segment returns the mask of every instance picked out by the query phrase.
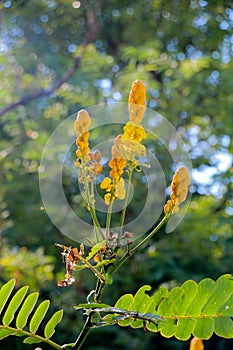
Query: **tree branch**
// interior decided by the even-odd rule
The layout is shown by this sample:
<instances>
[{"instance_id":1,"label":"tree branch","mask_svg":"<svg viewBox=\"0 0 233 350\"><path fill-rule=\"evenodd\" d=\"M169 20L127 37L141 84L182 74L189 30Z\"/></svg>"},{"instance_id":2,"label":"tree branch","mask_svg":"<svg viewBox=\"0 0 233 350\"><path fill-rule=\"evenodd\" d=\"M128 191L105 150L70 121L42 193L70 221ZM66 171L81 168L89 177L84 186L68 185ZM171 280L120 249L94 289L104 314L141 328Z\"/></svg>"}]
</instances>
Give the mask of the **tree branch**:
<instances>
[{"instance_id":1,"label":"tree branch","mask_svg":"<svg viewBox=\"0 0 233 350\"><path fill-rule=\"evenodd\" d=\"M63 75L61 79L51 85L50 87L46 88L39 89L35 91L30 94L23 96L17 101L11 103L4 107L0 112L0 117L2 116L11 110L21 105L25 106L33 100L44 97L48 96L56 90L61 87L61 85L70 79L74 74L79 67L82 58L85 52L86 48L93 40L97 33L99 29L99 24L97 23L96 16L99 9L99 5L94 8L90 9L89 6L86 6L86 14L87 18L88 30L84 39L80 47L82 48L80 54L74 58L72 65Z\"/></svg>"}]
</instances>

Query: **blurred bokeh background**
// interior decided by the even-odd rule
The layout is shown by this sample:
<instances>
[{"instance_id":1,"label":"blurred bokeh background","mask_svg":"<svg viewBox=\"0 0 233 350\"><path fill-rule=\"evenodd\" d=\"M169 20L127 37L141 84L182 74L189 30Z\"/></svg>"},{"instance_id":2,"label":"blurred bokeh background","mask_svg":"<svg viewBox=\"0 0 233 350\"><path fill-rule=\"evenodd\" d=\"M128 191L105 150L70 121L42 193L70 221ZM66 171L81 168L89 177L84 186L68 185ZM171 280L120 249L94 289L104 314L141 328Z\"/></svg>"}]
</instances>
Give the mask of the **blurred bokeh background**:
<instances>
[{"instance_id":1,"label":"blurred bokeh background","mask_svg":"<svg viewBox=\"0 0 233 350\"><path fill-rule=\"evenodd\" d=\"M162 284L173 287L188 279L200 280L205 277L217 278L224 273L232 273L233 213L233 168L232 164L233 90L233 6L230 0L207 1L203 0L140 0L136 1L96 0L77 1L67 0L3 0L0 4L0 221L0 284L15 276L18 286L28 284L32 290L41 290L41 298L51 298L54 311L64 307L65 317L55 338L59 343L73 341L83 322L82 314L73 311L73 305L84 301L94 282L91 275L83 272L77 276L77 282L73 288L57 289L57 280L63 276L64 269L58 249L53 246L55 242L74 244L62 235L50 221L43 207L39 191L38 172L42 151L47 139L60 122L80 109L101 103L115 102L126 102L133 79L142 79L147 85L147 106L161 114L172 123L185 141L193 166L191 191L192 200L182 224L171 234L161 233L128 262L116 275L114 286L105 292L106 301L112 303L124 292L134 293L142 284L149 284L155 289ZM116 326L94 331L86 343L85 349L92 350L174 349L178 350L189 349L189 342L180 342L174 339L164 339L156 334L144 334L142 330L121 329ZM205 349L217 350L233 348L233 341L215 337L205 343ZM1 343L0 349L30 349L30 345L22 345L20 341L10 338ZM72 197L75 190L75 182L65 178L66 195ZM172 176L172 166L168 160L166 169L168 178ZM138 185L137 199L143 196Z\"/></svg>"}]
</instances>

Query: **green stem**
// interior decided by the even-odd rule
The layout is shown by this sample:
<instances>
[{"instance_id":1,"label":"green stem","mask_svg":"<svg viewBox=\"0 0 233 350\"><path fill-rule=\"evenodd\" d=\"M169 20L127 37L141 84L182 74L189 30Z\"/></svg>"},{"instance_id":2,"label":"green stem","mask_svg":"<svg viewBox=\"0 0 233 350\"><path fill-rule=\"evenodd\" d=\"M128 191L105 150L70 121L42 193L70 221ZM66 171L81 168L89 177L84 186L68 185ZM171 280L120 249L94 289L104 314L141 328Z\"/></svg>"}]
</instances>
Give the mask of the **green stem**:
<instances>
[{"instance_id":1,"label":"green stem","mask_svg":"<svg viewBox=\"0 0 233 350\"><path fill-rule=\"evenodd\" d=\"M104 233L103 233L97 217L96 214L95 208L91 198L90 191L87 178L85 168L84 171L84 177L83 175L84 181L85 189L87 197L88 207L89 205L89 210L91 214L94 225L97 229L100 234L102 239L104 240L105 238Z\"/></svg>"},{"instance_id":2,"label":"green stem","mask_svg":"<svg viewBox=\"0 0 233 350\"><path fill-rule=\"evenodd\" d=\"M112 211L113 201L110 201L110 203L108 209L106 223L106 237L108 237L110 227L111 223L111 219Z\"/></svg>"},{"instance_id":3,"label":"green stem","mask_svg":"<svg viewBox=\"0 0 233 350\"><path fill-rule=\"evenodd\" d=\"M109 273L112 275L117 271L119 267L123 265L128 259L130 257L158 231L163 225L166 221L169 218L170 214L166 214L164 217L156 227L140 242L131 250L128 250L128 251L116 264L111 270ZM83 344L91 330L92 326L91 317L92 314L90 313L87 318L82 330L81 331L78 338L77 339L73 348L75 350L80 350ZM98 301L100 296L105 286L105 284L100 282L102 281L100 280L97 281L96 291L96 295L95 297L97 303Z\"/></svg>"},{"instance_id":4,"label":"green stem","mask_svg":"<svg viewBox=\"0 0 233 350\"><path fill-rule=\"evenodd\" d=\"M56 349L62 349L62 346L50 340L36 334L26 331L12 327L8 326L0 326L0 330L3 329L4 329L16 332L18 336L18 332L19 333L23 336L32 337L36 339L41 341L42 342L46 343L52 347ZM12 335L14 335L13 333Z\"/></svg>"},{"instance_id":5,"label":"green stem","mask_svg":"<svg viewBox=\"0 0 233 350\"><path fill-rule=\"evenodd\" d=\"M82 330L81 331L74 345L73 349L76 350L80 350L88 335L90 333L92 324L91 323L91 313L90 313L87 318Z\"/></svg>"},{"instance_id":6,"label":"green stem","mask_svg":"<svg viewBox=\"0 0 233 350\"><path fill-rule=\"evenodd\" d=\"M98 278L101 282L102 284L104 281L104 279L102 275L94 266L81 256L79 257L82 262L89 268L92 270L92 271Z\"/></svg>"},{"instance_id":7,"label":"green stem","mask_svg":"<svg viewBox=\"0 0 233 350\"><path fill-rule=\"evenodd\" d=\"M169 218L170 214L166 214L156 227L140 242L132 249L127 251L117 263L113 267L109 273L109 274L113 275L118 269L121 266L127 261L129 257L130 257L143 245L150 239L154 236L167 220Z\"/></svg>"},{"instance_id":8,"label":"green stem","mask_svg":"<svg viewBox=\"0 0 233 350\"><path fill-rule=\"evenodd\" d=\"M121 239L123 227L126 213L127 206L129 194L130 186L132 179L133 172L134 168L131 162L129 169L128 181L126 193L124 204L124 206L121 215L120 226L120 230L118 236L118 240L120 240Z\"/></svg>"},{"instance_id":9,"label":"green stem","mask_svg":"<svg viewBox=\"0 0 233 350\"><path fill-rule=\"evenodd\" d=\"M90 332L92 327L92 324L91 319L92 313L90 313L87 317L86 321L75 343L73 349L76 350L80 350ZM97 280L96 286L96 290L95 301L98 302L100 296L104 288L105 284L103 282L102 284L100 280Z\"/></svg>"}]
</instances>

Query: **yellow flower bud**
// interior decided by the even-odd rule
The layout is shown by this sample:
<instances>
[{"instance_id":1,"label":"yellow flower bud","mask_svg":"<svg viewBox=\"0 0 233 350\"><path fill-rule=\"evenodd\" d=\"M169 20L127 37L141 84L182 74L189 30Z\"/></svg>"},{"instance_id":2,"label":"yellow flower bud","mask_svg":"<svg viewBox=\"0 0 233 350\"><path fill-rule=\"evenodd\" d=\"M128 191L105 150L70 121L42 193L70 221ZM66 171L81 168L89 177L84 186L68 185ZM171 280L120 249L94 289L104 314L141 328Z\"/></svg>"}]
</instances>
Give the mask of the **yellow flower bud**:
<instances>
[{"instance_id":1,"label":"yellow flower bud","mask_svg":"<svg viewBox=\"0 0 233 350\"><path fill-rule=\"evenodd\" d=\"M128 102L129 104L129 110L130 114L129 118L137 124L140 124L142 120L145 111L146 103L146 88L142 81L141 80L137 80L133 82L129 96Z\"/></svg>"},{"instance_id":2,"label":"yellow flower bud","mask_svg":"<svg viewBox=\"0 0 233 350\"><path fill-rule=\"evenodd\" d=\"M100 162L102 158L102 155L100 151L98 150L96 150L94 154L94 157L97 162Z\"/></svg>"},{"instance_id":3,"label":"yellow flower bud","mask_svg":"<svg viewBox=\"0 0 233 350\"><path fill-rule=\"evenodd\" d=\"M191 340L190 345L190 350L204 350L204 345L202 340L196 337L195 337Z\"/></svg>"},{"instance_id":4,"label":"yellow flower bud","mask_svg":"<svg viewBox=\"0 0 233 350\"><path fill-rule=\"evenodd\" d=\"M181 166L183 167L178 168L173 177L173 179L171 185L171 193L170 198L167 202L164 207L164 210L165 214L172 213L170 212L176 213L179 209L179 205L183 202L184 202L187 196L189 183L190 183L190 179L189 175L188 170L185 166Z\"/></svg>"},{"instance_id":5,"label":"yellow flower bud","mask_svg":"<svg viewBox=\"0 0 233 350\"><path fill-rule=\"evenodd\" d=\"M91 119L87 111L83 109L78 112L76 121L74 123L74 129L75 129L77 133L84 133L89 130L88 129L91 123Z\"/></svg>"}]
</instances>

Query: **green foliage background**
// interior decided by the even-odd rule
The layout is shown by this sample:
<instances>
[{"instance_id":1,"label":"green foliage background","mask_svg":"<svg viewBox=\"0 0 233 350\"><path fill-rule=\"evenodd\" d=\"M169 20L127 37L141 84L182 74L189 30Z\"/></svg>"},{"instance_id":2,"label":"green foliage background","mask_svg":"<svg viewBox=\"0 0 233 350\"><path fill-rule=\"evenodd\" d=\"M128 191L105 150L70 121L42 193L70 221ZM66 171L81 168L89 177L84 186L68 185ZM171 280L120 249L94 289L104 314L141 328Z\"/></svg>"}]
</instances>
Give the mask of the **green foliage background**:
<instances>
[{"instance_id":1,"label":"green foliage background","mask_svg":"<svg viewBox=\"0 0 233 350\"><path fill-rule=\"evenodd\" d=\"M93 277L85 272L79 272L77 285L69 289L57 289L56 280L63 277L64 269L54 242L73 244L60 234L52 224L44 211L39 209L42 205L38 182L38 170L42 151L47 139L60 122L79 109L112 100L126 102L132 81L141 78L147 85L148 106L165 116L178 130L186 142L193 164L192 200L187 214L181 225L171 234L162 233L124 266L117 274L114 289L105 293L106 301L112 304L122 294L127 292L134 293L142 284L150 284L153 290L162 284L173 287L189 279L199 280L205 277L217 278L224 273L232 273L233 207L232 125L233 105L232 73L233 69L233 7L231 1L178 0L162 1L157 0L123 1L108 0L98 1L47 0L15 1L3 0L0 5L0 74L1 80L0 103L0 241L0 279L2 283L12 277L16 277L18 286L28 284L32 290L40 289L42 298L52 298L54 309L64 308L65 320L56 340L62 342L73 341L83 321L81 314L73 310L73 305L84 302L86 294L93 288ZM108 349L176 349L188 349L188 343L149 334L145 335L142 330L121 329L113 327L94 331L86 345L87 350ZM84 37L90 28L92 15L98 25L94 39L88 46L80 65L71 78L50 94L10 109L5 113L1 113L5 107L40 89L45 89L56 83L71 66L80 49ZM233 342L216 337L204 343L207 349L229 349ZM13 338L1 343L1 349L20 349L26 348ZM66 194L72 198L75 183L66 178ZM167 177L171 178L172 172L168 161ZM137 196L142 197L139 185Z\"/></svg>"}]
</instances>

